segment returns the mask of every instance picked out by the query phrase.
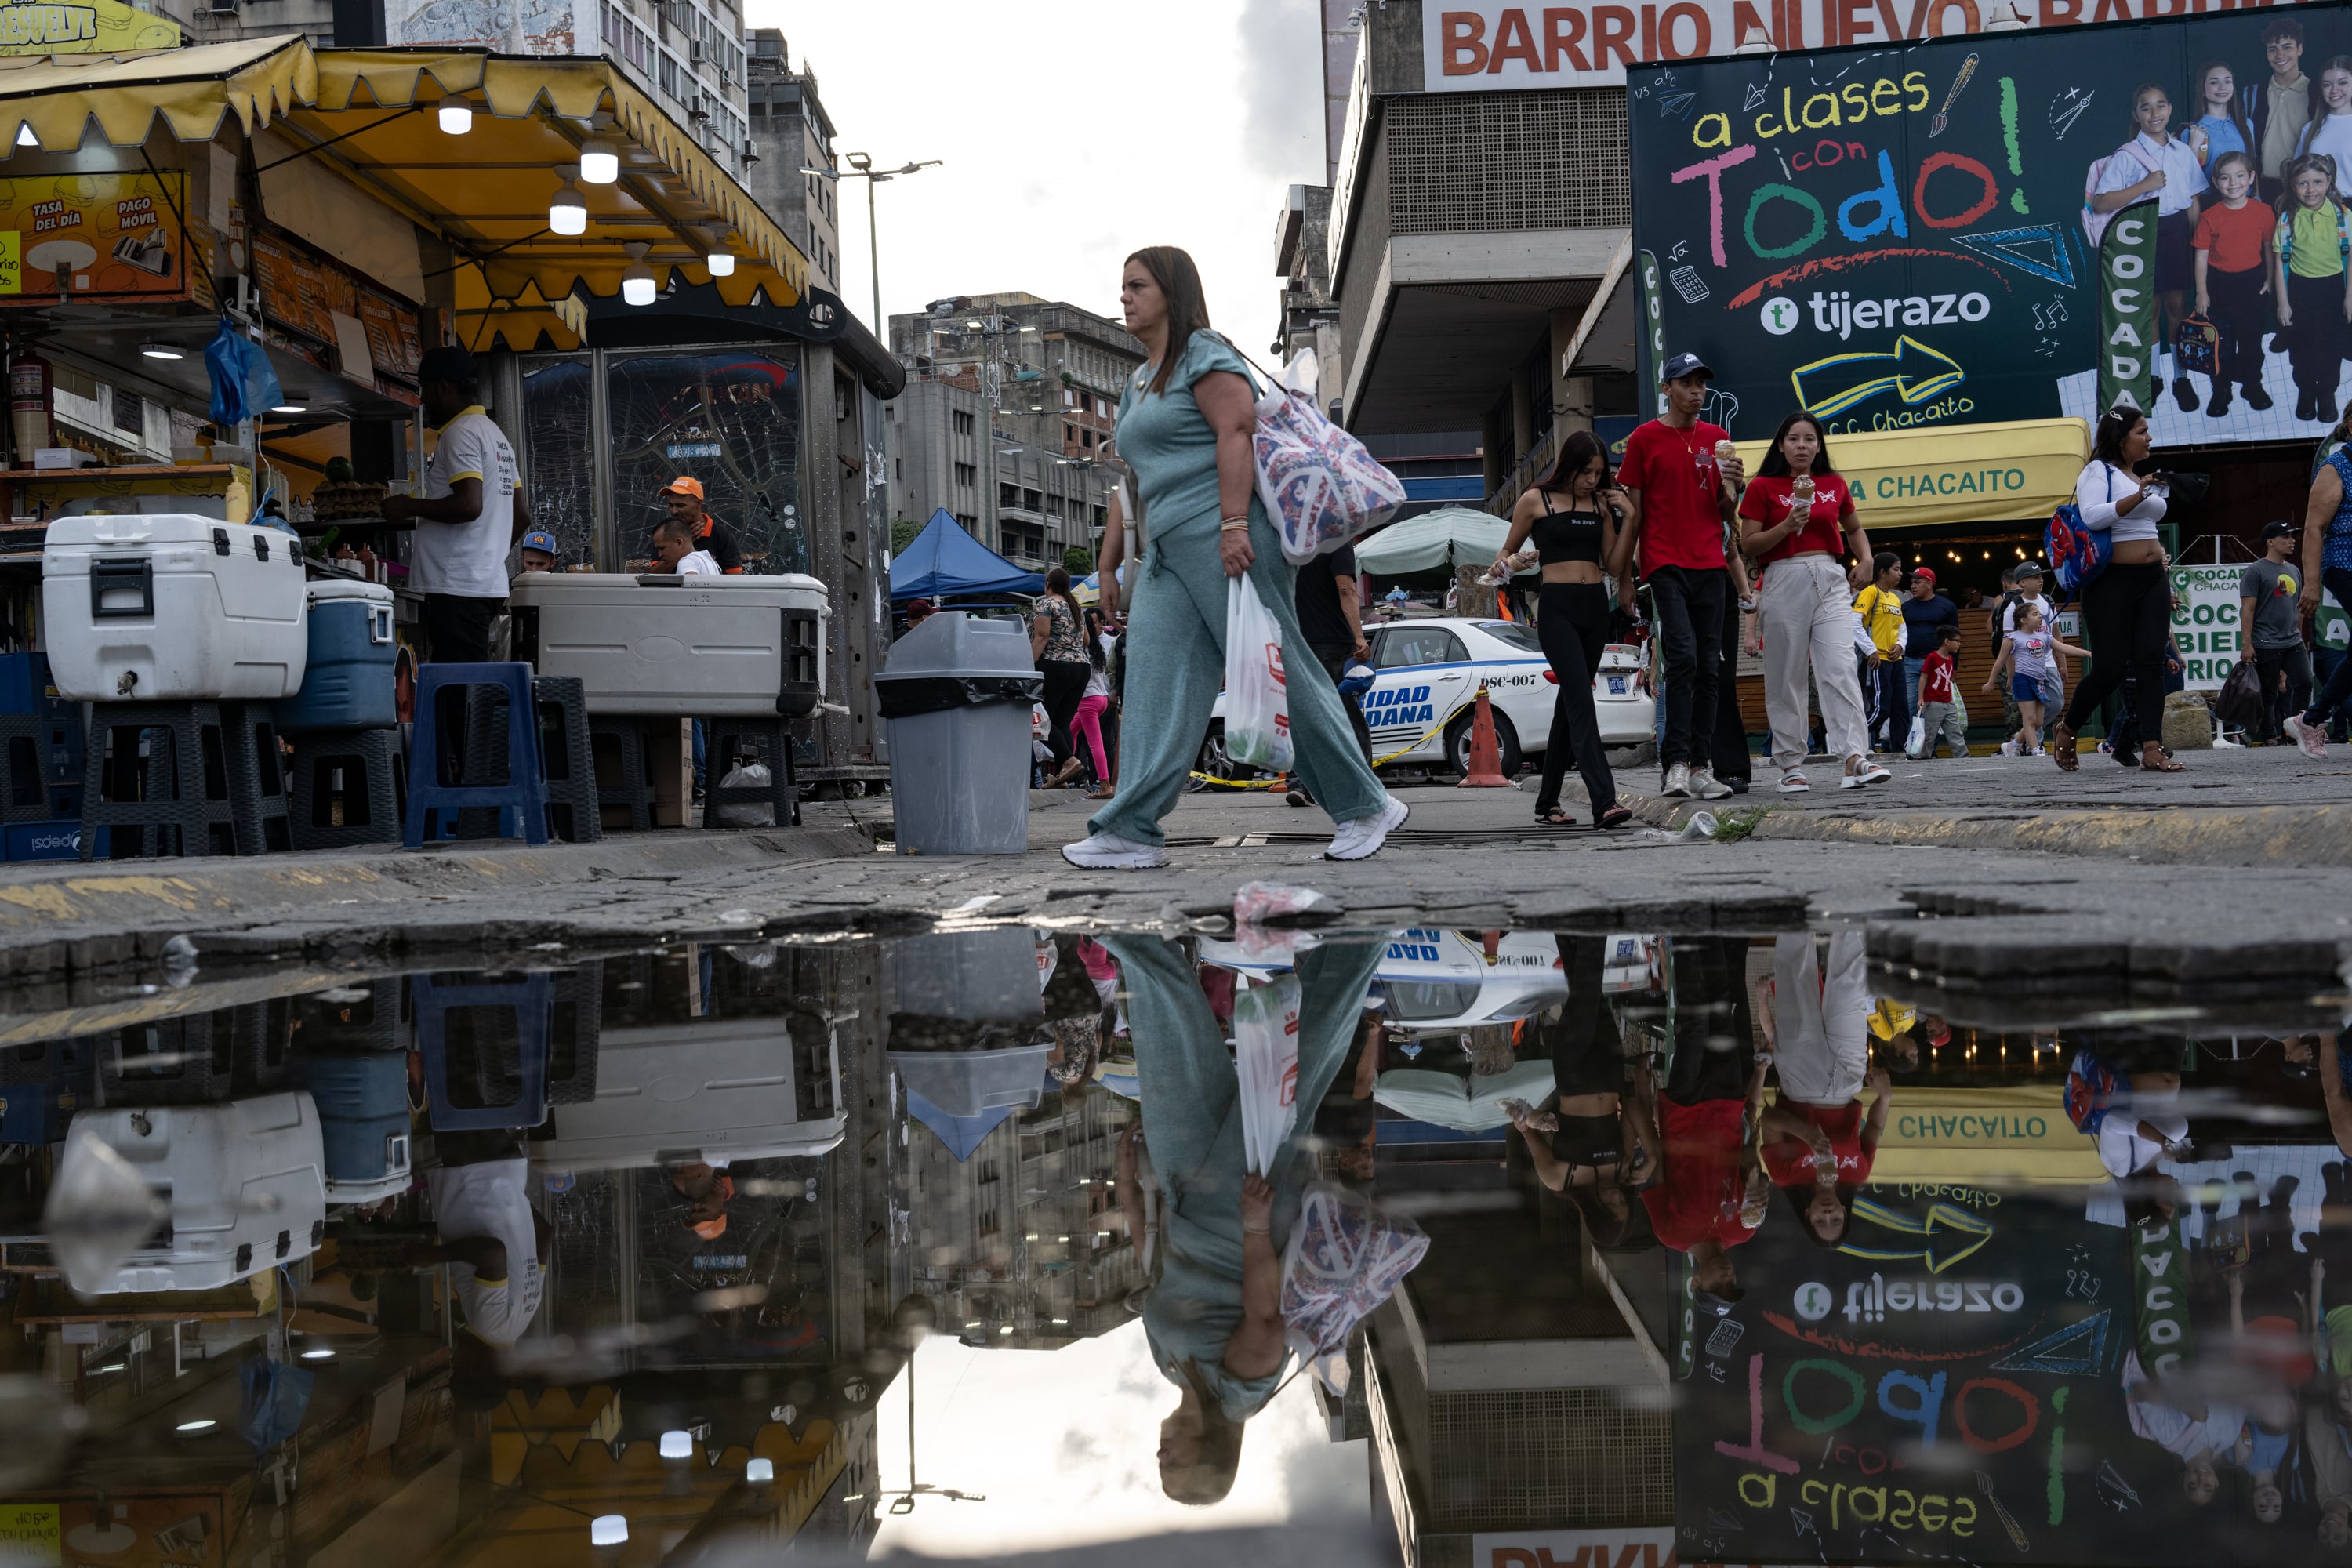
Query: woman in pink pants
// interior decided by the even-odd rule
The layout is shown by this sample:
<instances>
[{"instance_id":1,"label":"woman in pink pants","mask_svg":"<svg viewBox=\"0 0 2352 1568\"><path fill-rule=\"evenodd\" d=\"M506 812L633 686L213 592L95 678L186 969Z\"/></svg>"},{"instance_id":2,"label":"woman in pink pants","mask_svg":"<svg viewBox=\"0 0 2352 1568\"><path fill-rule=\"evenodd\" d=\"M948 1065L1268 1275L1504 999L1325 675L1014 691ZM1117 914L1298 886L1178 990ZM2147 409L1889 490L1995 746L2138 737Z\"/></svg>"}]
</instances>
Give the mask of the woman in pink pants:
<instances>
[{"instance_id":1,"label":"woman in pink pants","mask_svg":"<svg viewBox=\"0 0 2352 1568\"><path fill-rule=\"evenodd\" d=\"M1090 798L1112 798L1113 778L1109 752L1104 742L1101 721L1111 700L1111 688L1106 647L1111 638L1094 611L1087 613L1089 671L1082 697L1070 722L1074 740L1083 742L1092 763L1096 787L1088 793Z\"/></svg>"}]
</instances>

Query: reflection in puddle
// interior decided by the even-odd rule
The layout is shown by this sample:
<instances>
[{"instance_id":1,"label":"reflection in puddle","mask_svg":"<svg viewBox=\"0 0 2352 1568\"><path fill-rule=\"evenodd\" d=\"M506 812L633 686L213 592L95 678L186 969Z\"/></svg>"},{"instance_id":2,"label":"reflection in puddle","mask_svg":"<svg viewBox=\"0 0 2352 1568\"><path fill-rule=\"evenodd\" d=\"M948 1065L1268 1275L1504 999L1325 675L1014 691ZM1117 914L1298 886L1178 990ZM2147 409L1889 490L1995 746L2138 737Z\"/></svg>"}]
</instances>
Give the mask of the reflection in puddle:
<instances>
[{"instance_id":1,"label":"reflection in puddle","mask_svg":"<svg viewBox=\"0 0 2352 1568\"><path fill-rule=\"evenodd\" d=\"M16 1329L0 1365L0 1561L232 1565L291 1559L687 1563L743 1544L981 1551L1350 1514L1412 1563L1702 1562L2176 1564L2336 1561L2352 1538L2352 1168L2334 1000L2266 997L2254 1019L1929 990L1847 931L1765 935L1406 931L1170 939L997 928L894 942L683 946L528 972L338 973L279 988L206 979L123 999L102 1033L0 1047L0 1288Z\"/></svg>"}]
</instances>

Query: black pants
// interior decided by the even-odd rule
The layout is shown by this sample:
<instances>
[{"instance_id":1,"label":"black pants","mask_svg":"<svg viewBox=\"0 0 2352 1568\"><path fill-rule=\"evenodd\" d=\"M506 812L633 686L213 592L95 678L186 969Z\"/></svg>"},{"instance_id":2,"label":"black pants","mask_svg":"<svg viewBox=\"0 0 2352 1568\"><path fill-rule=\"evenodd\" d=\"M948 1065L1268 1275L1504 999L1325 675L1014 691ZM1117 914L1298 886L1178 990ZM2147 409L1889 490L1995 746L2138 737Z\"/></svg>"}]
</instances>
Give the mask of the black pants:
<instances>
[{"instance_id":1,"label":"black pants","mask_svg":"<svg viewBox=\"0 0 2352 1568\"><path fill-rule=\"evenodd\" d=\"M1041 660L1037 667L1043 677L1043 700L1049 724L1048 742L1056 769L1067 763L1074 752L1075 743L1070 725L1091 673L1091 665L1080 660Z\"/></svg>"},{"instance_id":2,"label":"black pants","mask_svg":"<svg viewBox=\"0 0 2352 1568\"><path fill-rule=\"evenodd\" d=\"M2312 676L2308 652L2300 641L2283 648L2254 648L2253 658L2263 692L2255 738L2266 741L2284 734L2283 719L2289 712L2300 714L2311 696Z\"/></svg>"},{"instance_id":3,"label":"black pants","mask_svg":"<svg viewBox=\"0 0 2352 1568\"><path fill-rule=\"evenodd\" d=\"M1729 570L1670 567L1661 567L1648 574L1664 661L1665 724L1660 749L1661 768L1704 759L1699 737L1711 735L1715 722L1723 636L1723 605L1730 591Z\"/></svg>"},{"instance_id":4,"label":"black pants","mask_svg":"<svg viewBox=\"0 0 2352 1568\"><path fill-rule=\"evenodd\" d=\"M1721 645L1717 668L1717 693L1715 721L1709 734L1712 768L1718 780L1749 780L1752 762L1738 698L1737 679L1739 653L1739 626L1741 613L1738 595L1727 591L1722 624Z\"/></svg>"},{"instance_id":5,"label":"black pants","mask_svg":"<svg viewBox=\"0 0 2352 1568\"><path fill-rule=\"evenodd\" d=\"M479 598L427 593L424 596L419 623L426 646L425 659L436 663L484 663L492 661L491 641L498 616L507 608L505 598Z\"/></svg>"},{"instance_id":6,"label":"black pants","mask_svg":"<svg viewBox=\"0 0 2352 1568\"><path fill-rule=\"evenodd\" d=\"M2288 301L2294 319L2292 326L2283 331L2298 393L2309 396L2331 396L2340 378L2345 322L2344 312L2345 280L2341 273L2325 278L2305 278L2290 271L2287 277Z\"/></svg>"},{"instance_id":7,"label":"black pants","mask_svg":"<svg viewBox=\"0 0 2352 1568\"><path fill-rule=\"evenodd\" d=\"M1538 637L1559 685L1544 756L1541 784L1534 809L1539 818L1558 808L1565 770L1572 754L1595 819L1616 805L1612 774L1601 741L1592 688L1608 636L1610 611L1607 587L1598 584L1542 583L1538 591Z\"/></svg>"},{"instance_id":8,"label":"black pants","mask_svg":"<svg viewBox=\"0 0 2352 1568\"><path fill-rule=\"evenodd\" d=\"M2070 731L2079 731L2100 703L2129 676L2136 679L2137 692L2151 710L2139 715L2142 740L2161 739L2167 641L2170 622L2170 587L2163 566L2152 563L2111 564L2083 590L2083 618L2093 659L2089 672L2077 683L2063 720Z\"/></svg>"},{"instance_id":9,"label":"black pants","mask_svg":"<svg viewBox=\"0 0 2352 1568\"><path fill-rule=\"evenodd\" d=\"M1706 1100L1744 1099L1753 1058L1753 1041L1745 982L1745 939L1677 936L1671 939L1671 986L1674 1006L1674 1043L1664 1095L1681 1105L1694 1105Z\"/></svg>"},{"instance_id":10,"label":"black pants","mask_svg":"<svg viewBox=\"0 0 2352 1568\"><path fill-rule=\"evenodd\" d=\"M2267 314L2262 293L2265 270L2259 267L2236 273L2208 268L2207 281L2211 320L2219 334L2216 384L2234 384L2251 389L2261 387L2263 363L2263 338Z\"/></svg>"},{"instance_id":11,"label":"black pants","mask_svg":"<svg viewBox=\"0 0 2352 1568\"><path fill-rule=\"evenodd\" d=\"M2304 713L2304 723L2324 724L2337 709L2352 701L2352 656L2339 660L2326 685ZM2327 568L2322 571L2322 584L2339 605L2352 605L2352 570L2342 568Z\"/></svg>"},{"instance_id":12,"label":"black pants","mask_svg":"<svg viewBox=\"0 0 2352 1568\"><path fill-rule=\"evenodd\" d=\"M1318 662L1336 688L1344 676L1347 666L1353 658L1353 648L1324 644L1312 644L1312 649ZM1362 712L1360 695L1342 693L1341 701L1367 764L1374 760L1368 723Z\"/></svg>"}]
</instances>

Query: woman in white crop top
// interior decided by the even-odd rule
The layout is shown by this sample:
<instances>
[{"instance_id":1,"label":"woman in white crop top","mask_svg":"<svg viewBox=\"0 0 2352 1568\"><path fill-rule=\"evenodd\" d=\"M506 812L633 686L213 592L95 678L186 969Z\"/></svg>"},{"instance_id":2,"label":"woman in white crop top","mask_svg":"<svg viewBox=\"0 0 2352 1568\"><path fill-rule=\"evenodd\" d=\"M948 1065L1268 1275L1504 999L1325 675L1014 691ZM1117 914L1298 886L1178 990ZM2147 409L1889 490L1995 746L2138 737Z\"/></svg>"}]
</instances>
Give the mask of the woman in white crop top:
<instances>
[{"instance_id":1,"label":"woman in white crop top","mask_svg":"<svg viewBox=\"0 0 2352 1568\"><path fill-rule=\"evenodd\" d=\"M2063 718L2051 728L2049 750L2063 771L2077 769L2077 732L2094 710L2127 680L2143 737L2160 737L2167 639L2171 620L2168 563L2156 530L2167 509L2165 475L2139 470L2150 453L2149 424L2137 409L2120 405L2102 417L2095 436L2095 456L2077 480L2076 503L2085 527L2110 534L2114 545L2112 561L2082 592L2083 618L2093 659L2090 672L2077 687ZM2183 772L2154 738L2143 740L2139 763L2145 772Z\"/></svg>"}]
</instances>

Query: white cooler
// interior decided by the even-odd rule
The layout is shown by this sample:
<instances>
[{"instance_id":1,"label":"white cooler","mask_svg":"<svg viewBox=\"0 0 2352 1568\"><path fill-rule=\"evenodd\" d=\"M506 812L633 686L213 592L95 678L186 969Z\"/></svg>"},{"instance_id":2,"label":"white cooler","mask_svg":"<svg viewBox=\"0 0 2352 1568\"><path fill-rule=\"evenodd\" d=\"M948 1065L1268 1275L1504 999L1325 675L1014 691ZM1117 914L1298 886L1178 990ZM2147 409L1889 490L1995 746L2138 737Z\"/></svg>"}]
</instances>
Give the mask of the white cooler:
<instances>
[{"instance_id":1,"label":"white cooler","mask_svg":"<svg viewBox=\"0 0 2352 1568\"><path fill-rule=\"evenodd\" d=\"M527 1145L531 1161L550 1169L585 1171L702 1162L821 1156L840 1143L845 1133L833 1040L815 1073L782 1017L751 1016L602 1031L597 1051L595 1093L592 1102L552 1107L552 1136Z\"/></svg>"},{"instance_id":2,"label":"white cooler","mask_svg":"<svg viewBox=\"0 0 2352 1568\"><path fill-rule=\"evenodd\" d=\"M809 575L645 575L540 573L517 577L510 591L514 658L532 663L541 676L580 678L591 713L711 717L800 716L814 711L824 687L824 622L830 610L824 584Z\"/></svg>"},{"instance_id":3,"label":"white cooler","mask_svg":"<svg viewBox=\"0 0 2352 1568\"><path fill-rule=\"evenodd\" d=\"M60 697L73 700L273 700L294 696L301 686L308 660L307 584L298 540L278 531L182 514L61 517L49 522L43 555L43 632L53 681Z\"/></svg>"},{"instance_id":4,"label":"white cooler","mask_svg":"<svg viewBox=\"0 0 2352 1568\"><path fill-rule=\"evenodd\" d=\"M297 1090L219 1104L180 1107L116 1108L78 1113L69 1129L67 1160L79 1157L71 1140L89 1133L112 1147L169 1205L169 1221L123 1264L111 1282L92 1294L217 1289L283 1263L309 1257L321 1240L326 1207L320 1123L310 1095Z\"/></svg>"}]
</instances>

